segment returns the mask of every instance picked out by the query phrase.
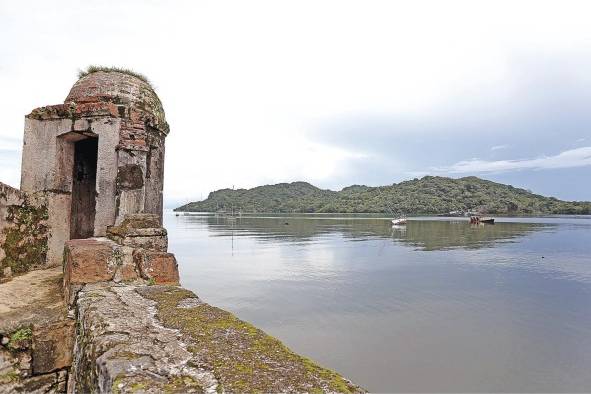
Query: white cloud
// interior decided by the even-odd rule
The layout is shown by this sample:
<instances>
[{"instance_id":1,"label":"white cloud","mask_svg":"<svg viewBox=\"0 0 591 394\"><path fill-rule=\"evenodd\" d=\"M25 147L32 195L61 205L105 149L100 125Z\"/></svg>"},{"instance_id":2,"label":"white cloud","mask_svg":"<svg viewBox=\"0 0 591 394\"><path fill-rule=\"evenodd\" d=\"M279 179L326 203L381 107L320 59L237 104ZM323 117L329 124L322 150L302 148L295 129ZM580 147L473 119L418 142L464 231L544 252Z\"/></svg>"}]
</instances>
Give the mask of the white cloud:
<instances>
[{"instance_id":1,"label":"white cloud","mask_svg":"<svg viewBox=\"0 0 591 394\"><path fill-rule=\"evenodd\" d=\"M511 58L524 51L539 56L558 54L580 78L589 78L588 69L569 60L589 57L591 3L584 1L560 2L532 1L486 3L470 1L407 1L305 0L290 2L272 0L199 2L144 0L85 2L63 0L57 8L53 1L0 1L0 37L11 37L0 42L0 75L2 119L0 135L20 139L13 145L19 146L23 128L23 115L35 107L61 103L75 79L77 69L93 63L129 67L146 74L155 83L172 129L167 141L165 192L166 199L191 199L223 186L247 187L263 183L302 179L324 184L345 172L348 164L364 155L356 146L346 150L316 143L313 137L316 123L356 113L380 113L436 119L438 110L457 95L483 100L494 116L495 100L510 101L518 79L511 72ZM15 179L20 164L17 160L9 169L0 163L0 176ZM65 43L76 51L56 50L55 43ZM358 140L366 137L360 130Z\"/></svg>"},{"instance_id":2,"label":"white cloud","mask_svg":"<svg viewBox=\"0 0 591 394\"><path fill-rule=\"evenodd\" d=\"M489 150L494 151L506 149L510 146L507 145L496 145L498 146L494 146Z\"/></svg>"},{"instance_id":3,"label":"white cloud","mask_svg":"<svg viewBox=\"0 0 591 394\"><path fill-rule=\"evenodd\" d=\"M17 151L21 149L22 143L20 139L16 138L8 137L0 135L0 150L13 151Z\"/></svg>"},{"instance_id":4,"label":"white cloud","mask_svg":"<svg viewBox=\"0 0 591 394\"><path fill-rule=\"evenodd\" d=\"M589 147L583 147L562 152L554 156L547 156L531 159L488 161L476 159L458 162L448 167L441 167L433 168L434 171L442 173L480 173L503 172L528 169L538 170L543 169L555 169L581 167L591 165L591 146Z\"/></svg>"},{"instance_id":5,"label":"white cloud","mask_svg":"<svg viewBox=\"0 0 591 394\"><path fill-rule=\"evenodd\" d=\"M17 138L9 137L0 135L0 181L14 187L19 187L20 183L20 164L21 148L22 142Z\"/></svg>"}]
</instances>

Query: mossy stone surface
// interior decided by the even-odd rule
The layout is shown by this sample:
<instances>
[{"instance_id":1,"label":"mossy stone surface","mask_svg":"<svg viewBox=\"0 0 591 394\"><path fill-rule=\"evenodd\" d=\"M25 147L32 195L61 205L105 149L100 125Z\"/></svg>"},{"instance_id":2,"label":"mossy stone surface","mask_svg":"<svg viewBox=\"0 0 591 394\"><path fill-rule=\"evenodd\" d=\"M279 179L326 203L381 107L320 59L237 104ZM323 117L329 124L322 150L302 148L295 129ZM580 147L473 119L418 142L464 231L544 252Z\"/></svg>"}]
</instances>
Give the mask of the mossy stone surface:
<instances>
[{"instance_id":1,"label":"mossy stone surface","mask_svg":"<svg viewBox=\"0 0 591 394\"><path fill-rule=\"evenodd\" d=\"M0 262L0 276L2 275L4 268L10 267L12 273L18 275L29 271L34 268L39 268L45 266L48 247L49 229L47 225L48 215L47 205L44 203L36 204L25 198L21 205L11 205L7 206L7 214L5 219L8 225L3 230L1 247L4 251L4 257Z\"/></svg>"},{"instance_id":2,"label":"mossy stone surface","mask_svg":"<svg viewBox=\"0 0 591 394\"><path fill-rule=\"evenodd\" d=\"M152 286L138 290L143 296L156 302L157 318L167 327L177 329L190 338L189 350L211 369L219 382L218 390L229 392L364 392L364 390L332 371L319 366L314 362L293 352L280 342L252 325L241 320L228 312L198 301L197 297L190 291L180 288L161 286ZM186 302L192 299L196 302Z\"/></svg>"}]
</instances>

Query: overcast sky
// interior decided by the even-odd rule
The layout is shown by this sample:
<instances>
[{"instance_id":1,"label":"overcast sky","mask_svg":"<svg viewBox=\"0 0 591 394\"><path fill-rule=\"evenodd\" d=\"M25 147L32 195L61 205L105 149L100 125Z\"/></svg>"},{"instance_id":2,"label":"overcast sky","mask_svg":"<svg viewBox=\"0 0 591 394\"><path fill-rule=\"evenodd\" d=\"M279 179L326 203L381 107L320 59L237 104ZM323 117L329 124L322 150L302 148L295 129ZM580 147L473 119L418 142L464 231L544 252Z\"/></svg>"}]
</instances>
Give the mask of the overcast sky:
<instances>
[{"instance_id":1,"label":"overcast sky","mask_svg":"<svg viewBox=\"0 0 591 394\"><path fill-rule=\"evenodd\" d=\"M36 107L63 102L80 69L90 64L126 66L147 75L153 82L164 105L171 131L166 144L165 199L168 205L206 197L211 190L227 187L251 187L263 184L304 180L324 188L338 189L351 184L387 184L428 174L458 177L476 175L565 199L591 200L591 2L587 1L327 1L170 1L0 1L0 180L18 187L24 115Z\"/></svg>"}]
</instances>

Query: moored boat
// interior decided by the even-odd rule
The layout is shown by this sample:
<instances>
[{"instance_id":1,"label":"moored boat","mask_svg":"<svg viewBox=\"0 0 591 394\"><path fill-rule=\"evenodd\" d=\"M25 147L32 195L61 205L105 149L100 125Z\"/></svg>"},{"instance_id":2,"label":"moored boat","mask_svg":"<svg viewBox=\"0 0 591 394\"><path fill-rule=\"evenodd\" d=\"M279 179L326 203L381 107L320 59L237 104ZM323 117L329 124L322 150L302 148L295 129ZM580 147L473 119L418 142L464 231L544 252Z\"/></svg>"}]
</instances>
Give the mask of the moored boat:
<instances>
[{"instance_id":1,"label":"moored boat","mask_svg":"<svg viewBox=\"0 0 591 394\"><path fill-rule=\"evenodd\" d=\"M471 216L470 219L470 223L474 224L483 223L490 224L494 224L495 219L491 217L485 217L475 216Z\"/></svg>"}]
</instances>

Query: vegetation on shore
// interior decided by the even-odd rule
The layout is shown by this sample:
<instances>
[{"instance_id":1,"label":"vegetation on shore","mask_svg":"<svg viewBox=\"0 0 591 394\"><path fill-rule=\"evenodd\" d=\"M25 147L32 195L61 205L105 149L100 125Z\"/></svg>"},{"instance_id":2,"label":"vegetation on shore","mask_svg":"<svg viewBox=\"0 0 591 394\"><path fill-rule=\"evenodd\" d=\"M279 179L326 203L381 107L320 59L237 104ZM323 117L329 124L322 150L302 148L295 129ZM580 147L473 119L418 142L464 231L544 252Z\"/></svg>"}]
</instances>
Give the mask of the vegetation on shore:
<instances>
[{"instance_id":1,"label":"vegetation on shore","mask_svg":"<svg viewBox=\"0 0 591 394\"><path fill-rule=\"evenodd\" d=\"M189 203L175 209L175 211L202 212L231 211L281 213L386 213L391 211L409 214L446 214L454 211L520 215L543 214L591 214L591 202L574 202L562 201L555 198L538 195L526 190L486 180L474 176L456 179L444 177L426 176L420 179L415 179L387 186L371 187L360 185L349 186L339 191L323 190L305 182L284 183L261 186L250 189L223 189L210 193L206 200Z\"/></svg>"}]
</instances>

